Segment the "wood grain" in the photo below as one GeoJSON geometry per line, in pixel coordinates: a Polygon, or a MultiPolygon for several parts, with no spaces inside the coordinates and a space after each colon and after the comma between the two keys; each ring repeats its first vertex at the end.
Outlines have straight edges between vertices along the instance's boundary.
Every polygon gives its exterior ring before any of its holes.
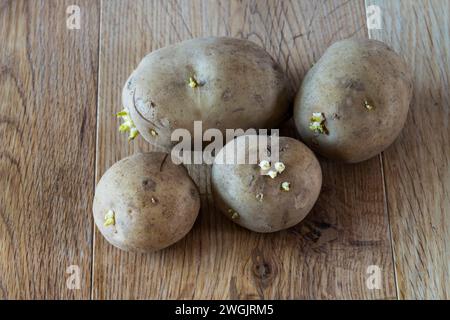
{"type": "Polygon", "coordinates": [[[89,298],[91,277],[91,239],[92,235],[91,206],[94,181],[96,92],[97,84],[99,8],[96,1],[76,1],[82,9],[82,30],[70,30],[66,29],[66,8],[73,1],[0,1],[0,31],[1,35],[0,58],[0,252],[0,299],[20,299],[89,298]],[[65,272],[70,265],[76,265],[80,268],[81,286],[79,290],[69,290],[66,286],[66,281],[70,275],[65,272]]]}
{"type": "Polygon", "coordinates": [[[366,5],[378,5],[381,9],[383,25],[381,30],[372,30],[369,36],[386,42],[402,55],[414,72],[415,89],[409,117],[405,128],[396,143],[383,154],[388,204],[392,233],[398,284],[399,297],[403,299],[450,299],[450,101],[450,2],[445,0],[407,1],[368,0],[366,5]]]}
{"type": "MultiPolygon", "coordinates": [[[[235,299],[254,298],[395,298],[395,286],[387,216],[384,205],[382,172],[379,157],[362,164],[354,166],[342,165],[322,160],[324,175],[323,192],[315,208],[306,221],[290,230],[270,235],[259,235],[237,227],[217,213],[211,198],[209,180],[210,168],[206,166],[190,166],[190,173],[199,186],[202,196],[202,210],[194,229],[185,239],[165,251],[147,255],[124,253],[110,246],[96,231],[94,245],[93,298],[135,298],[210,299],[231,298],[235,299]],[[382,271],[382,289],[370,290],[366,287],[367,267],[371,265],[378,265],[382,271]]],[[[297,89],[304,74],[330,44],[339,39],[355,36],[366,37],[364,1],[172,1],[103,1],[101,22],[97,162],[97,180],[114,162],[137,151],[149,150],[149,146],[140,138],[130,145],[117,131],[118,122],[112,115],[122,108],[120,96],[124,82],[143,56],[153,50],[182,40],[200,36],[225,35],[248,39],[264,47],[285,69],[292,81],[292,88],[297,89]]]]}

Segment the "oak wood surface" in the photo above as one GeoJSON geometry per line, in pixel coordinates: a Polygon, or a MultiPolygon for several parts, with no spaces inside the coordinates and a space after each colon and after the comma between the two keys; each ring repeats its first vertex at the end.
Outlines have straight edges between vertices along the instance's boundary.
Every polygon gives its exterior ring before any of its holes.
{"type": "MultiPolygon", "coordinates": [[[[92,298],[170,298],[175,299],[204,298],[395,298],[394,276],[387,215],[385,210],[381,167],[379,157],[359,165],[342,165],[322,160],[324,179],[323,192],[315,208],[306,221],[290,230],[270,235],[259,235],[237,227],[217,213],[211,198],[209,180],[210,168],[206,166],[190,166],[190,173],[199,186],[202,196],[202,210],[194,229],[185,239],[164,251],[147,255],[124,253],[111,246],[95,231],[92,298]],[[370,290],[366,287],[367,269],[370,265],[378,265],[382,271],[382,286],[380,290],[370,290]]],[[[270,1],[102,1],[98,114],[97,179],[116,161],[134,152],[150,149],[141,138],[130,144],[117,131],[118,122],[112,115],[121,109],[121,89],[128,76],[144,55],[158,48],[194,37],[217,35],[225,35],[248,39],[264,47],[285,69],[292,81],[292,88],[297,89],[304,74],[330,44],[338,39],[350,37],[366,37],[364,1],[270,1]]]]}
{"type": "Polygon", "coordinates": [[[387,197],[393,239],[399,298],[404,299],[450,299],[450,107],[450,2],[446,0],[410,1],[368,0],[366,5],[377,5],[381,9],[382,29],[369,31],[371,38],[382,40],[403,56],[414,72],[414,96],[406,126],[398,140],[383,154],[387,197]]]}
{"type": "MultiPolygon", "coordinates": [[[[66,29],[66,9],[73,1],[0,1],[0,299],[32,298],[206,298],[450,298],[450,180],[449,75],[450,71],[449,2],[445,0],[411,1],[370,0],[288,1],[265,0],[223,1],[194,0],[110,1],[76,0],[81,10],[81,30],[66,29]],[[159,253],[144,255],[124,253],[110,246],[93,227],[91,212],[94,184],[113,163],[132,153],[151,149],[140,137],[132,144],[117,132],[118,122],[112,114],[121,109],[121,89],[127,77],[145,54],[160,47],[194,37],[216,35],[226,35],[248,39],[264,47],[278,61],[290,77],[293,89],[297,89],[305,73],[332,42],[345,37],[367,37],[364,8],[374,4],[380,6],[383,22],[381,30],[369,30],[369,36],[386,42],[402,55],[414,70],[415,93],[406,127],[398,140],[382,156],[358,165],[341,165],[320,158],[324,174],[324,186],[318,203],[306,221],[287,231],[271,235],[257,235],[236,226],[216,212],[210,193],[210,168],[206,166],[189,166],[190,173],[199,186],[202,198],[202,211],[193,231],[180,243],[159,253]],[[369,265],[380,266],[382,274],[382,290],[369,290],[366,285],[369,265]],[[81,278],[80,290],[69,290],[66,285],[69,265],[79,265],[81,278]]],[[[291,122],[282,127],[283,134],[296,135],[291,122]]]]}
{"type": "Polygon", "coordinates": [[[92,233],[91,205],[93,196],[94,176],[98,48],[99,7],[96,1],[86,1],[76,1],[84,9],[83,26],[80,30],[67,30],[66,25],[66,9],[73,1],[0,1],[0,220],[0,299],[19,299],[90,298],[92,251],[91,247],[92,233]],[[80,290],[69,290],[65,284],[70,275],[65,271],[72,265],[78,265],[80,278],[80,290]]]}

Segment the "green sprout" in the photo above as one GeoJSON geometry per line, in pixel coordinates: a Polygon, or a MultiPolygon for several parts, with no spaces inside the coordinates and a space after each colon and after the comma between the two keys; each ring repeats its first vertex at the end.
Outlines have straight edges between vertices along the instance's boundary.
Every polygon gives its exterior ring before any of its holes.
{"type": "Polygon", "coordinates": [[[104,226],[106,227],[111,225],[115,225],[115,215],[114,211],[110,210],[107,210],[109,211],[105,214],[104,221],[104,226]]]}
{"type": "Polygon", "coordinates": [[[325,125],[326,119],[324,114],[316,112],[317,113],[313,113],[312,117],[310,118],[309,129],[314,132],[320,134],[329,134],[329,132],[325,125]]]}
{"type": "Polygon", "coordinates": [[[197,88],[199,85],[198,81],[193,77],[193,76],[189,78],[189,82],[188,83],[191,88],[197,88]]]}
{"type": "Polygon", "coordinates": [[[122,132],[129,132],[129,135],[128,140],[130,141],[136,138],[136,137],[139,133],[136,127],[129,114],[129,112],[127,108],[124,109],[116,114],[117,117],[122,119],[123,123],[119,126],[119,131],[122,132]]]}

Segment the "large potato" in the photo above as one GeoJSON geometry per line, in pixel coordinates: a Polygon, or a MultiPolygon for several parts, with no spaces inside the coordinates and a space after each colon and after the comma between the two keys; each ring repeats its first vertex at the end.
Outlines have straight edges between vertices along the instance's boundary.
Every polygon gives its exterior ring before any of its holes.
{"type": "Polygon", "coordinates": [[[152,144],[169,149],[172,145],[170,137],[173,130],[177,128],[186,128],[193,134],[193,123],[197,120],[202,121],[203,130],[214,128],[222,130],[234,128],[270,128],[276,126],[286,117],[291,97],[287,79],[279,66],[266,51],[249,41],[223,37],[219,38],[212,37],[189,40],[154,51],[145,57],[126,82],[122,95],[124,107],[128,109],[135,126],[145,139],[152,144]]]}
{"type": "Polygon", "coordinates": [[[113,245],[127,251],[150,252],[167,247],[184,237],[191,229],[197,217],[200,206],[200,198],[196,187],[184,167],[173,164],[169,155],[165,153],[153,152],[152,153],[138,154],[126,158],[118,162],[108,169],[102,177],[96,188],[93,206],[94,220],[102,235],[113,245]]]}
{"type": "Polygon", "coordinates": [[[384,43],[373,40],[345,40],[333,44],[307,74],[295,100],[294,115],[296,126],[304,142],[314,150],[329,158],[352,163],[363,161],[376,155],[388,147],[398,136],[404,125],[412,96],[412,76],[402,59],[384,43]]]}
{"type": "Polygon", "coordinates": [[[286,137],[279,137],[279,160],[273,160],[273,149],[270,157],[263,159],[259,157],[256,164],[228,164],[220,161],[224,154],[233,154],[233,147],[238,152],[243,152],[247,158],[259,148],[256,144],[246,142],[247,138],[253,136],[241,136],[225,145],[216,157],[212,170],[212,188],[216,205],[221,212],[238,224],[253,231],[265,233],[277,231],[291,227],[302,221],[312,208],[318,197],[321,190],[322,176],[320,165],[313,153],[302,142],[286,137]]]}

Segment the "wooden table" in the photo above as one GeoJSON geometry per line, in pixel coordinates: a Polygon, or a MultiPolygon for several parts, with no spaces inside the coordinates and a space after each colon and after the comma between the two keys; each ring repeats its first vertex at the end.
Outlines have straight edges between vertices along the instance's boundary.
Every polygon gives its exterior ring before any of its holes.
{"type": "Polygon", "coordinates": [[[108,298],[237,299],[302,298],[323,299],[346,298],[379,299],[450,298],[450,34],[450,1],[339,0],[327,1],[292,0],[194,1],[102,1],[84,0],[0,1],[0,298],[52,298],[101,299],[108,298]],[[130,154],[151,148],[140,138],[131,144],[117,130],[118,120],[112,115],[121,109],[121,89],[127,77],[145,54],[155,49],[186,39],[211,35],[225,35],[248,39],[264,47],[286,70],[294,88],[298,88],[305,73],[331,43],[347,37],[368,37],[384,41],[400,53],[414,70],[415,92],[406,126],[398,140],[380,156],[358,165],[344,165],[321,159],[324,175],[323,191],[317,204],[306,220],[290,230],[270,235],[259,235],[235,226],[216,212],[210,191],[210,167],[190,166],[190,173],[199,186],[202,198],[202,210],[194,229],[185,239],[165,251],[146,255],[121,252],[108,244],[93,226],[91,207],[96,181],[113,163],[130,154]],[[368,30],[365,9],[376,4],[381,10],[382,30],[368,30]],[[66,8],[73,3],[80,7],[80,29],[69,30],[66,26],[66,8]],[[370,277],[376,274],[382,278],[379,289],[374,288],[370,277]],[[71,276],[80,274],[78,289],[71,276]]]}

